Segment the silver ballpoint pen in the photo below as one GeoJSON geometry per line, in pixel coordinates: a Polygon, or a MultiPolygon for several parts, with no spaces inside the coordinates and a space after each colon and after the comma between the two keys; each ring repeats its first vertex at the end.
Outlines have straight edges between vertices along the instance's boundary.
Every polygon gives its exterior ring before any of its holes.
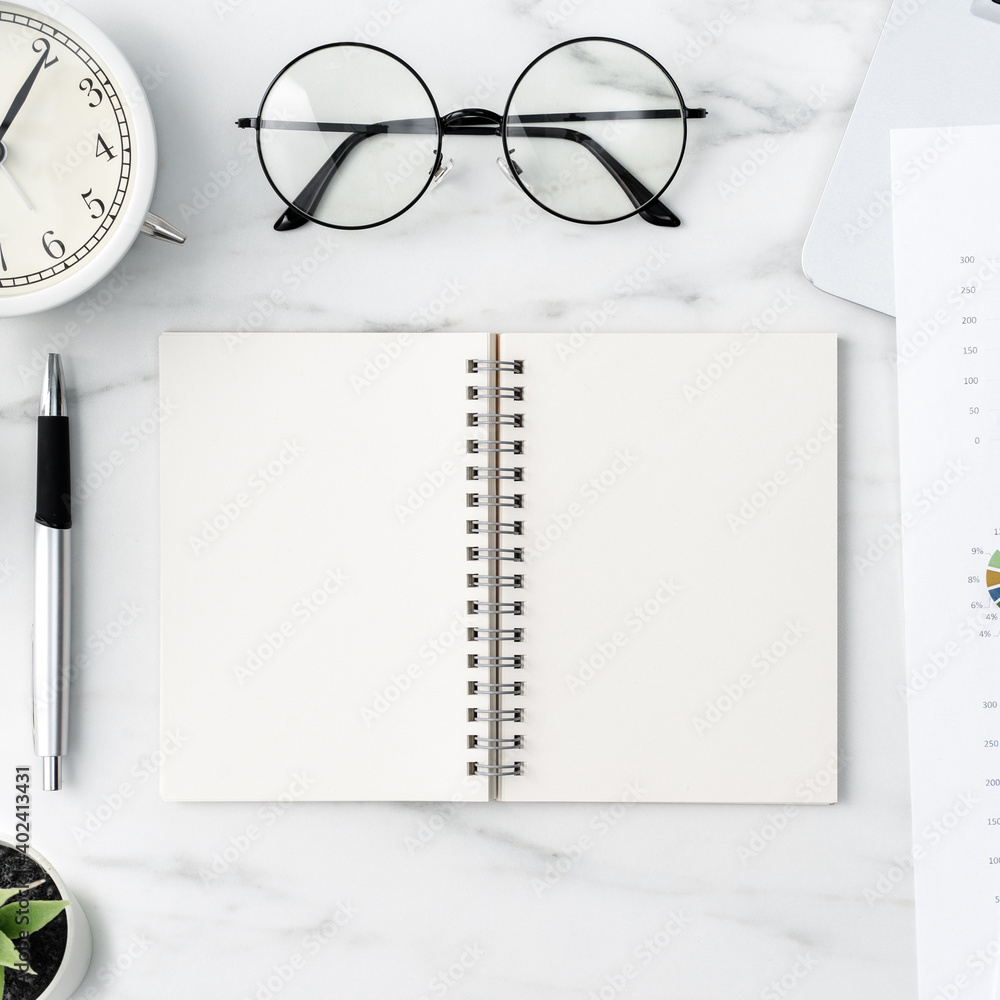
{"type": "Polygon", "coordinates": [[[62,786],[61,760],[67,746],[70,630],[70,562],[71,494],[69,425],[61,360],[59,354],[49,354],[43,379],[38,420],[36,509],[35,520],[35,588],[33,642],[33,725],[35,753],[43,759],[43,790],[57,790],[62,786]]]}

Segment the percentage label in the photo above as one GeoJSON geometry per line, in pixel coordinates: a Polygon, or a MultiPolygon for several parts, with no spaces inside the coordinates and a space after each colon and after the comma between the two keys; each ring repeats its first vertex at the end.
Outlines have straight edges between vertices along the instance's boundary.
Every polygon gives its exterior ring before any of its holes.
{"type": "Polygon", "coordinates": [[[973,601],[970,606],[974,609],[979,609],[984,608],[984,604],[979,601],[973,601]]]}
{"type": "Polygon", "coordinates": [[[984,555],[984,549],[980,547],[972,547],[972,554],[977,555],[984,555]]]}
{"type": "Polygon", "coordinates": [[[968,584],[977,584],[981,582],[979,576],[968,576],[968,584]]]}

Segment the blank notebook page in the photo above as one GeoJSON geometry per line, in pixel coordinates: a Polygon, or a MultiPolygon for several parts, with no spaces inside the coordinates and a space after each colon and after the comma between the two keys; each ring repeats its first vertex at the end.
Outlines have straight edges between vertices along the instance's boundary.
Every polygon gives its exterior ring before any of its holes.
{"type": "Polygon", "coordinates": [[[525,533],[524,642],[523,748],[512,754],[524,762],[524,775],[504,779],[502,795],[507,800],[734,802],[836,801],[836,788],[827,769],[836,768],[837,552],[836,338],[832,335],[773,334],[753,340],[732,335],[599,334],[583,339],[553,334],[503,334],[500,357],[524,360],[525,533]]]}
{"type": "Polygon", "coordinates": [[[286,794],[305,799],[388,800],[485,799],[485,781],[467,775],[466,602],[466,360],[484,356],[488,340],[484,334],[359,335],[315,334],[166,334],[160,341],[161,394],[175,409],[161,430],[162,606],[162,728],[184,740],[162,769],[161,794],[172,800],[270,800],[286,794]]]}

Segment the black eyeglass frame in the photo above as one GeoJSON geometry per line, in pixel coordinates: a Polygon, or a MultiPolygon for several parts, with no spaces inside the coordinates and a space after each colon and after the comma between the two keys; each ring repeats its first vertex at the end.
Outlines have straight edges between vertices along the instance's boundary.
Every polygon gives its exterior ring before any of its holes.
{"type": "Polygon", "coordinates": [[[370,229],[392,221],[410,209],[427,192],[442,168],[444,135],[495,135],[500,137],[508,173],[524,194],[544,211],[566,221],[587,225],[600,225],[621,221],[637,215],[653,225],[676,227],[681,221],[660,199],[676,175],[686,151],[688,118],[706,118],[706,109],[688,107],[674,78],[656,58],[635,44],[619,39],[597,35],[574,38],[558,43],[535,57],[521,72],[511,88],[502,114],[480,108],[459,109],[442,116],[432,93],[421,75],[404,59],[374,44],[358,42],[334,42],[317,46],[293,58],[276,74],[262,97],[256,118],[238,118],[236,126],[255,129],[258,157],[268,183],[287,208],[274,225],[275,230],[287,231],[312,222],[328,228],[347,230],[370,229]],[[261,133],[265,128],[312,128],[318,131],[346,131],[350,133],[296,198],[296,202],[313,187],[317,205],[342,160],[364,138],[393,131],[432,134],[426,126],[432,123],[437,142],[435,158],[425,183],[413,198],[397,212],[378,221],[354,226],[326,222],[313,216],[288,199],[275,182],[267,168],[262,148],[261,133]],[[413,75],[427,96],[434,119],[410,119],[366,125],[265,121],[262,112],[273,88],[292,66],[317,52],[344,46],[370,49],[396,61],[413,75]],[[630,48],[649,59],[666,77],[676,94],[680,107],[658,112],[585,112],[516,116],[516,123],[510,118],[510,106],[524,77],[544,58],[566,46],[591,41],[608,42],[630,48]],[[521,170],[510,154],[512,127],[528,138],[544,132],[580,143],[606,168],[635,206],[632,211],[610,219],[580,219],[560,213],[537,198],[520,178],[521,170]],[[682,124],[681,148],[672,172],[660,189],[654,194],[588,134],[571,129],[544,127],[542,121],[562,122],[676,116],[682,124]]]}

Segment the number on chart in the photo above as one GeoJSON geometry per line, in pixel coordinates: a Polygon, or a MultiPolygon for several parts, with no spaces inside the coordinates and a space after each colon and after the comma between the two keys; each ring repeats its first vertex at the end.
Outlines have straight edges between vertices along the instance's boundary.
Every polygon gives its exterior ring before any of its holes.
{"type": "Polygon", "coordinates": [[[104,214],[105,206],[103,202],[99,198],[93,197],[93,189],[91,188],[86,193],[82,193],[81,196],[87,206],[91,211],[91,219],[98,219],[104,214]]]}
{"type": "Polygon", "coordinates": [[[95,158],[102,156],[106,156],[109,162],[117,156],[99,133],[98,135],[97,142],[97,148],[95,152],[95,158]]]}
{"type": "Polygon", "coordinates": [[[89,107],[94,108],[100,105],[103,99],[103,93],[99,88],[95,87],[94,82],[91,78],[85,78],[80,82],[79,87],[81,91],[85,92],[85,96],[97,99],[88,101],[89,107]]]}
{"type": "Polygon", "coordinates": [[[60,259],[65,253],[65,246],[59,239],[53,239],[49,240],[48,238],[54,236],[54,231],[50,230],[45,233],[42,238],[42,242],[43,248],[48,255],[54,259],[60,259]]]}
{"type": "Polygon", "coordinates": [[[50,60],[48,57],[50,49],[50,42],[44,37],[36,38],[32,45],[33,52],[44,53],[45,60],[43,63],[43,68],[48,69],[58,61],[58,56],[53,56],[50,60]]]}

